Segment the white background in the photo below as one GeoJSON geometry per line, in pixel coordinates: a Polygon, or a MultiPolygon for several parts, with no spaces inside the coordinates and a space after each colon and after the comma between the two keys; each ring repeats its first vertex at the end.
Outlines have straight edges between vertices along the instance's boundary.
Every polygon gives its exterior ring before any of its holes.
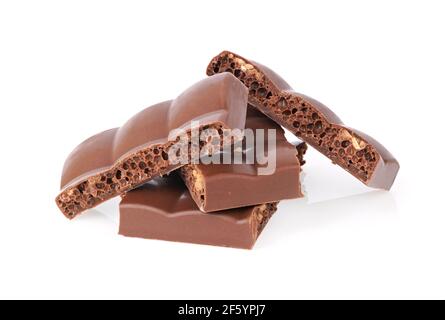
{"type": "Polygon", "coordinates": [[[445,298],[444,134],[445,36],[445,8],[441,1],[223,1],[7,1],[0,1],[0,131],[1,146],[0,263],[0,298],[413,298],[445,298]],[[144,107],[174,97],[190,85],[204,77],[208,60],[224,49],[231,50],[273,68],[298,90],[327,104],[348,124],[370,134],[387,146],[400,161],[401,170],[391,192],[376,191],[365,187],[313,150],[309,150],[305,170],[306,200],[284,201],[252,251],[126,238],[117,235],[117,201],[111,202],[72,221],[65,220],[54,203],[64,159],[76,145],[93,134],[117,126],[144,107]]]}

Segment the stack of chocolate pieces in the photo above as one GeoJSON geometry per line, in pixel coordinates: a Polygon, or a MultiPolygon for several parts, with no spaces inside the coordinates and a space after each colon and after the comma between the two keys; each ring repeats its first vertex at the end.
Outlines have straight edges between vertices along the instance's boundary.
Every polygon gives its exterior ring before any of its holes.
{"type": "Polygon", "coordinates": [[[397,174],[399,166],[395,158],[376,140],[354,129],[344,126],[340,120],[330,109],[313,99],[293,91],[289,85],[270,69],[229,52],[223,52],[211,61],[207,70],[209,77],[197,83],[173,100],[160,103],[143,110],[120,127],[103,132],[90,138],[78,146],[66,160],[62,175],[61,192],[55,200],[65,217],[71,219],[113,197],[121,196],[119,234],[126,236],[251,249],[276,209],[280,200],[302,198],[300,174],[307,143],[339,165],[368,186],[389,190],[397,174]],[[283,126],[305,142],[294,145],[285,140],[283,126]]]}

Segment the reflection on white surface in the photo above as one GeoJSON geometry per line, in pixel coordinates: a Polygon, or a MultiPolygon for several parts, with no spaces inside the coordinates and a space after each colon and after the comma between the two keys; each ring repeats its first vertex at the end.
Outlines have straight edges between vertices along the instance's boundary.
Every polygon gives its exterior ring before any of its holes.
{"type": "Polygon", "coordinates": [[[303,168],[304,172],[302,180],[305,193],[305,199],[281,201],[278,207],[278,211],[266,228],[256,247],[276,245],[288,237],[293,237],[298,233],[314,231],[328,227],[337,231],[345,227],[353,229],[370,226],[371,228],[377,223],[387,224],[398,219],[396,201],[391,192],[372,189],[366,186],[338,166],[331,164],[329,160],[310,148],[306,157],[307,163],[303,168]]]}
{"type": "Polygon", "coordinates": [[[121,198],[119,197],[115,197],[103,203],[97,207],[91,210],[91,213],[96,213],[104,216],[107,220],[115,225],[119,225],[119,204],[121,200],[121,198]]]}
{"type": "Polygon", "coordinates": [[[376,223],[386,223],[398,220],[397,211],[397,206],[394,198],[391,193],[383,191],[372,191],[362,194],[356,195],[330,200],[313,203],[309,203],[303,199],[301,200],[282,201],[279,205],[277,214],[274,216],[257,243],[257,247],[268,247],[271,245],[278,245],[286,239],[294,236],[299,233],[308,232],[315,232],[327,228],[338,230],[345,228],[355,229],[364,226],[375,226],[376,223]]]}
{"type": "Polygon", "coordinates": [[[292,225],[292,220],[295,221],[295,228],[300,229],[310,228],[328,225],[337,222],[348,220],[375,220],[378,218],[388,219],[393,219],[397,217],[397,208],[396,203],[391,193],[383,191],[372,191],[367,193],[309,204],[302,201],[283,201],[280,205],[280,210],[287,213],[285,218],[289,219],[288,225],[292,225]]]}

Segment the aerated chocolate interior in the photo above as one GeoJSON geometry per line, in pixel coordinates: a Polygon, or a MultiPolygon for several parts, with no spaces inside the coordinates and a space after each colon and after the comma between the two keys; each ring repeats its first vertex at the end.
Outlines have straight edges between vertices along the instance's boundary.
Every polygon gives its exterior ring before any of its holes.
{"type": "Polygon", "coordinates": [[[376,188],[390,189],[396,177],[399,167],[397,160],[376,140],[357,130],[344,126],[340,119],[328,108],[319,102],[302,94],[297,93],[278,75],[268,68],[258,63],[248,60],[228,51],[224,51],[213,59],[207,69],[207,74],[212,75],[227,72],[233,74],[244,83],[249,90],[249,102],[272,119],[318,150],[367,185],[376,188]]]}
{"type": "MultiPolygon", "coordinates": [[[[216,138],[211,136],[201,144],[204,148],[213,141],[227,142],[223,135],[223,129],[244,129],[247,103],[247,89],[234,77],[228,74],[214,79],[208,78],[196,84],[174,100],[161,103],[146,109],[136,115],[120,128],[109,130],[92,137],[77,147],[66,160],[62,176],[61,193],[56,199],[57,204],[66,217],[73,218],[80,213],[118,195],[122,194],[146,182],[155,177],[164,175],[184,164],[176,164],[169,157],[171,147],[178,142],[179,136],[173,141],[169,140],[169,134],[176,129],[181,129],[186,135],[190,135],[192,121],[199,120],[199,131],[211,129],[216,138]]],[[[191,148],[187,148],[187,155],[179,153],[174,156],[191,158],[191,148]]]]}

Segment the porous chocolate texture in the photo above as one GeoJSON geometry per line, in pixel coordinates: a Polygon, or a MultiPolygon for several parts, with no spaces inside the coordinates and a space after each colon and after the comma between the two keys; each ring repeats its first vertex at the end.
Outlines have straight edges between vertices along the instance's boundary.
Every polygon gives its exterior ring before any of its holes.
{"type": "Polygon", "coordinates": [[[179,171],[190,192],[193,199],[202,212],[214,212],[228,209],[303,197],[300,181],[300,162],[304,162],[303,156],[308,146],[303,142],[295,146],[287,141],[283,130],[280,126],[258,111],[250,107],[247,112],[246,129],[250,129],[254,132],[264,130],[264,142],[260,135],[254,137],[248,146],[245,138],[238,150],[241,163],[233,164],[192,164],[184,166],[179,171]],[[261,144],[264,148],[266,157],[270,157],[270,166],[274,171],[266,172],[261,171],[267,165],[258,162],[256,156],[254,161],[247,161],[246,153],[252,148],[251,143],[257,148],[261,144]],[[272,150],[275,160],[272,165],[269,149],[269,133],[274,133],[274,146],[272,150]]]}
{"type": "Polygon", "coordinates": [[[209,213],[202,213],[195,204],[184,184],[175,172],[162,179],[158,178],[153,180],[137,189],[130,191],[122,200],[120,204],[120,219],[119,234],[128,237],[134,237],[219,246],[248,249],[252,248],[271,217],[277,211],[277,203],[270,203],[209,213]]]}
{"type": "Polygon", "coordinates": [[[302,142],[298,142],[297,144],[296,142],[297,156],[298,159],[301,167],[302,166],[307,162],[304,159],[304,157],[306,153],[308,148],[306,143],[302,142]]]}
{"type": "MultiPolygon", "coordinates": [[[[202,148],[210,150],[215,149],[214,141],[218,141],[222,144],[228,142],[224,137],[224,129],[244,129],[247,103],[247,89],[232,75],[227,74],[216,78],[208,78],[194,85],[174,100],[161,103],[148,108],[131,118],[124,126],[103,132],[90,138],[78,146],[66,160],[61,178],[61,192],[56,199],[56,203],[64,215],[70,219],[87,210],[111,198],[122,194],[156,177],[164,175],[184,164],[173,162],[169,151],[184,136],[168,137],[174,130],[179,130],[190,137],[192,126],[192,121],[199,120],[199,132],[210,129],[214,136],[209,136],[206,141],[200,142],[202,148]]],[[[190,153],[193,148],[187,148],[187,155],[182,154],[183,148],[173,155],[180,159],[196,157],[190,153]]]]}
{"type": "Polygon", "coordinates": [[[386,148],[373,138],[355,129],[344,126],[338,116],[323,104],[307,96],[297,93],[278,75],[267,67],[230,52],[225,51],[213,58],[207,69],[208,75],[227,72],[233,74],[244,83],[249,90],[249,102],[272,119],[292,132],[298,137],[312,146],[365,184],[371,187],[390,190],[399,169],[399,163],[386,148]]]}

